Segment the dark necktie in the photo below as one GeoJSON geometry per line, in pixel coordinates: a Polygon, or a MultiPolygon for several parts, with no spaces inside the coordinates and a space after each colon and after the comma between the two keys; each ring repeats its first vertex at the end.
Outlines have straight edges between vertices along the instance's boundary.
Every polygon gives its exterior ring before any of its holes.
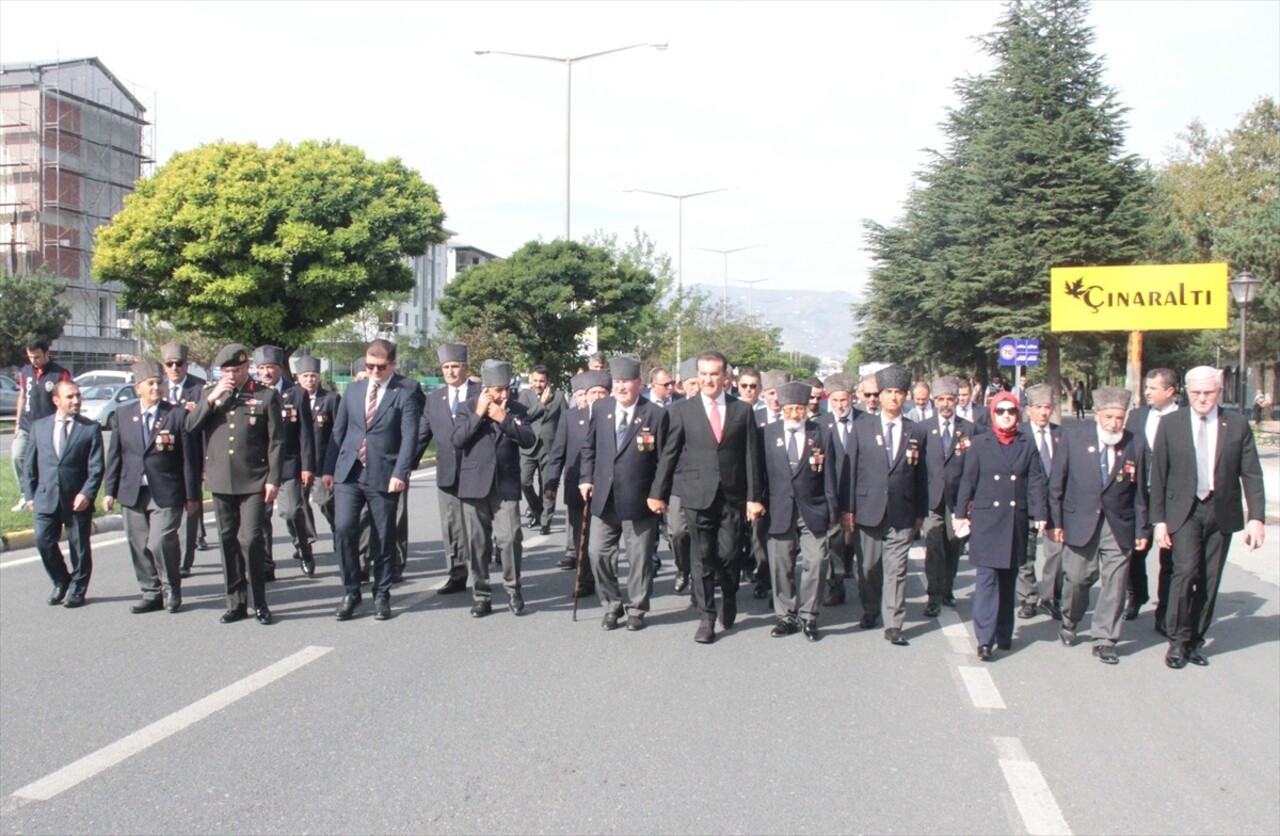
{"type": "Polygon", "coordinates": [[[1110,470],[1108,458],[1109,445],[1105,444],[1100,444],[1100,465],[1102,485],[1105,488],[1110,478],[1110,470]]]}
{"type": "MultiPolygon", "coordinates": [[[[366,412],[366,428],[372,423],[377,407],[377,399],[378,383],[371,383],[369,397],[366,412]]],[[[358,459],[362,465],[367,463],[367,436],[362,439],[360,448],[358,454],[358,459]]]]}
{"type": "Polygon", "coordinates": [[[1042,428],[1038,430],[1040,438],[1038,447],[1044,470],[1047,477],[1050,474],[1052,466],[1052,457],[1049,448],[1045,429],[1042,428]]]}
{"type": "Polygon", "coordinates": [[[620,450],[623,444],[627,429],[628,419],[628,413],[624,410],[619,415],[618,424],[616,430],[616,437],[615,441],[616,449],[620,450]]]}
{"type": "Polygon", "coordinates": [[[888,464],[891,469],[894,461],[894,449],[893,445],[894,425],[892,422],[885,426],[885,445],[888,458],[888,464]]]}
{"type": "Polygon", "coordinates": [[[800,447],[798,439],[798,430],[794,429],[787,429],[789,436],[787,447],[789,463],[792,465],[793,469],[799,465],[800,461],[800,447]]]}
{"type": "Polygon", "coordinates": [[[949,420],[944,420],[942,431],[943,439],[943,448],[944,456],[949,456],[951,451],[952,441],[952,437],[949,420]]]}
{"type": "Polygon", "coordinates": [[[153,437],[153,414],[150,410],[143,413],[144,429],[144,448],[149,447],[153,437]]]}

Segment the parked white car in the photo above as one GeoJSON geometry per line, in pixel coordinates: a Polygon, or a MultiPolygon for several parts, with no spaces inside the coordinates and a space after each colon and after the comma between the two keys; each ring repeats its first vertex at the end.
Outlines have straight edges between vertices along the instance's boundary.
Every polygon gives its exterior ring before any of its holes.
{"type": "Polygon", "coordinates": [[[133,382],[133,374],[127,371],[107,370],[91,370],[72,378],[82,389],[88,386],[121,384],[133,382]]]}
{"type": "Polygon", "coordinates": [[[96,421],[105,428],[112,431],[116,429],[116,410],[122,405],[139,399],[132,383],[109,383],[100,385],[81,385],[81,415],[96,421]]]}

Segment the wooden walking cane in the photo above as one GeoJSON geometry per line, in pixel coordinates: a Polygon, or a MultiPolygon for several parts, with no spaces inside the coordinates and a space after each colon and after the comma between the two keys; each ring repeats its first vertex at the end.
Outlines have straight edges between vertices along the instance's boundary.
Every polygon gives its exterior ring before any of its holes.
{"type": "Polygon", "coordinates": [[[581,585],[587,528],[590,516],[590,508],[589,503],[584,503],[583,515],[577,551],[575,578],[575,584],[573,594],[572,620],[576,623],[576,618],[578,606],[579,592],[581,585]]]}

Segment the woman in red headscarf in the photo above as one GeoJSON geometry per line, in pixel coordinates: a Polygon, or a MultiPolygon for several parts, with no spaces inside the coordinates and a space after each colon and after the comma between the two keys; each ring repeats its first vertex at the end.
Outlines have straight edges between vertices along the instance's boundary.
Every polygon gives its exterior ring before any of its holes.
{"type": "Polygon", "coordinates": [[[954,516],[957,536],[970,535],[969,560],[977,572],[972,610],[980,660],[991,661],[994,647],[1005,651],[1011,647],[1014,622],[1016,573],[1027,558],[1028,532],[1032,522],[1042,531],[1047,517],[1047,478],[1033,442],[1018,429],[1021,417],[1018,398],[1009,392],[998,392],[988,402],[991,432],[977,434],[966,454],[954,516]]]}

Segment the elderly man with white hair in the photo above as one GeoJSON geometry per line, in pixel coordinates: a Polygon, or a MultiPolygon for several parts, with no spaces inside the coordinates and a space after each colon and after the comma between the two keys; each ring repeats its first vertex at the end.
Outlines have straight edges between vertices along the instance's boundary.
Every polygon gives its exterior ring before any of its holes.
{"type": "Polygon", "coordinates": [[[1185,388],[1191,408],[1170,414],[1161,421],[1156,437],[1151,476],[1150,514],[1156,546],[1172,549],[1173,575],[1165,624],[1170,643],[1165,662],[1168,667],[1181,670],[1188,662],[1202,667],[1210,664],[1202,650],[1232,535],[1243,528],[1246,532],[1245,543],[1251,551],[1261,546],[1264,538],[1265,493],[1261,467],[1253,435],[1243,415],[1218,409],[1222,388],[1220,371],[1204,366],[1192,369],[1185,375],[1185,388]],[[1241,502],[1242,487],[1248,510],[1247,525],[1241,502]]]}

